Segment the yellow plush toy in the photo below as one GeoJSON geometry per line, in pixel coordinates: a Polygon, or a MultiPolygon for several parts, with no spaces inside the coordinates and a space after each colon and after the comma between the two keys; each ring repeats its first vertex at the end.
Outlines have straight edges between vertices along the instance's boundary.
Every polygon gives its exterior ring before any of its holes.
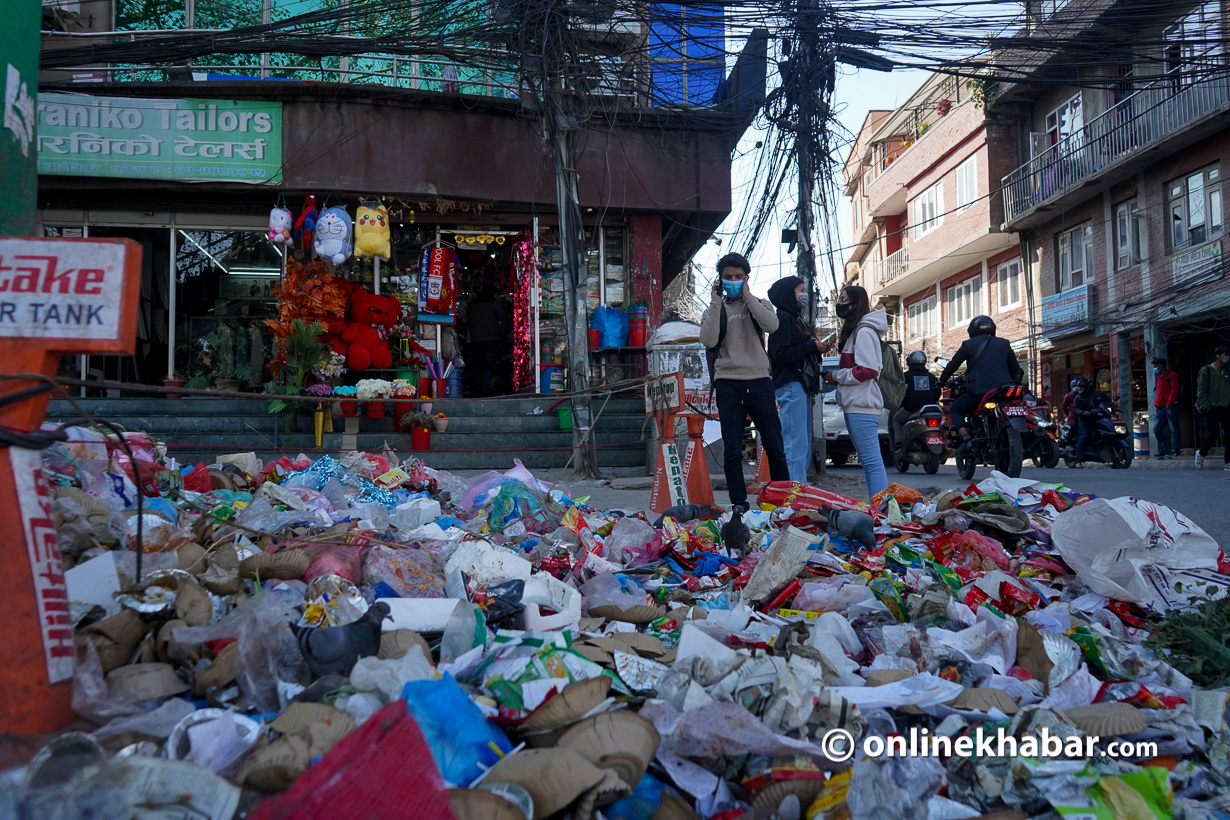
{"type": "Polygon", "coordinates": [[[387,208],[383,205],[372,203],[361,203],[358,208],[355,223],[355,231],[354,252],[356,257],[378,257],[387,260],[390,256],[390,228],[387,208]]]}

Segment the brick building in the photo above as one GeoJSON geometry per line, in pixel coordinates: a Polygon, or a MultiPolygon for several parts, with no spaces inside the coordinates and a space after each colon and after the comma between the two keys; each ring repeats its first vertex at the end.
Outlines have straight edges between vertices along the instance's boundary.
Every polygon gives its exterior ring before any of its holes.
{"type": "Polygon", "coordinates": [[[1028,352],[1027,290],[1017,235],[1002,231],[1003,204],[998,182],[1015,164],[1014,136],[1007,127],[987,115],[968,82],[935,73],[896,111],[870,111],[845,166],[845,194],[851,197],[856,247],[846,263],[847,284],[861,284],[891,314],[892,337],[901,340],[906,351],[920,349],[930,356],[950,356],[967,336],[966,328],[974,315],[989,314],[1025,358],[1028,352]]]}
{"type": "Polygon", "coordinates": [[[998,82],[987,118],[1001,123],[1007,137],[1001,151],[1016,154],[1016,168],[1002,177],[1004,230],[1020,235],[1022,251],[1036,295],[1030,343],[1037,351],[1042,390],[1061,396],[1071,376],[1088,375],[1140,421],[1152,404],[1154,381],[1148,362],[1155,355],[1165,356],[1180,376],[1183,443],[1189,448],[1200,425],[1193,408],[1196,375],[1216,345],[1230,341],[1230,297],[1224,285],[1222,163],[1230,160],[1230,85],[1226,76],[1223,12],[1219,3],[1173,5],[1136,20],[1140,8],[1115,0],[1049,6],[1028,19],[1032,33],[1062,45],[1045,56],[1021,57],[1019,65],[1029,82],[998,82]],[[1073,54],[1088,53],[1095,42],[1101,54],[1132,54],[1101,67],[1081,66],[1081,85],[1071,84],[1073,54]],[[1149,62],[1130,44],[1117,42],[1115,32],[1127,30],[1137,42],[1160,43],[1149,62]]]}

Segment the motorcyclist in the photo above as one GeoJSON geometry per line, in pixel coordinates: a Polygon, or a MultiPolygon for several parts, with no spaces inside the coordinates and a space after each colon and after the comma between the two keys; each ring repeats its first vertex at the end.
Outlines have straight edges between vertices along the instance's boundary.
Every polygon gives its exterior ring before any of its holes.
{"type": "Polygon", "coordinates": [[[1004,385],[1019,383],[1024,374],[1009,341],[996,337],[996,325],[989,316],[980,315],[973,318],[968,327],[969,339],[963,343],[941,374],[938,385],[945,387],[959,366],[965,364],[967,368],[967,383],[965,393],[953,401],[950,407],[951,423],[963,440],[958,451],[968,450],[971,441],[966,420],[977,408],[979,402],[986,393],[1004,385]]]}
{"type": "Polygon", "coordinates": [[[1070,380],[1069,392],[1064,397],[1062,401],[1061,408],[1062,415],[1068,426],[1067,444],[1074,445],[1079,429],[1076,416],[1073,410],[1073,406],[1077,395],[1076,386],[1080,379],[1079,377],[1075,377],[1070,380]]]}
{"type": "Polygon", "coordinates": [[[1110,399],[1104,392],[1097,390],[1092,380],[1086,376],[1078,379],[1075,387],[1076,397],[1073,403],[1073,411],[1079,422],[1079,436],[1076,446],[1074,467],[1083,467],[1085,449],[1089,440],[1096,434],[1099,415],[1103,413],[1103,406],[1110,406],[1110,399]]]}
{"type": "Polygon", "coordinates": [[[915,350],[906,357],[907,368],[905,374],[906,392],[901,405],[892,418],[894,448],[901,449],[904,426],[910,417],[924,406],[937,403],[939,398],[938,380],[926,368],[927,357],[924,352],[915,350]]]}

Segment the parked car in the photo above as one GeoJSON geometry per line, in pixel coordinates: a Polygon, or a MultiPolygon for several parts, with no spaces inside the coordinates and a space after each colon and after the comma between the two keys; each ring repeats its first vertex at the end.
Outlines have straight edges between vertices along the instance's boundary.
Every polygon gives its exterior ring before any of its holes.
{"type": "MultiPolygon", "coordinates": [[[[818,451],[819,441],[825,441],[828,460],[835,466],[845,466],[857,452],[847,431],[844,416],[836,401],[836,388],[826,384],[826,391],[815,397],[813,411],[813,458],[818,451]],[[820,421],[823,417],[823,429],[820,421]]],[[[890,411],[884,410],[881,415],[879,426],[881,452],[886,465],[892,462],[892,452],[889,427],[890,411]]],[[[824,357],[822,364],[824,370],[837,369],[838,357],[824,357]]]]}

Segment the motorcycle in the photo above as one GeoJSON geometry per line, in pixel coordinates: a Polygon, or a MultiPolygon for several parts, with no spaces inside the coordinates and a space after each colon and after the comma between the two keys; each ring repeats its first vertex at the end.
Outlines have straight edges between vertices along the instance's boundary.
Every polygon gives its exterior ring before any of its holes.
{"type": "MultiPolygon", "coordinates": [[[[1104,405],[1094,412],[1096,427],[1095,432],[1086,444],[1084,461],[1107,463],[1114,469],[1129,469],[1133,461],[1133,450],[1128,438],[1128,430],[1123,420],[1113,417],[1117,409],[1104,405]]],[[[1076,441],[1078,437],[1078,431],[1070,430],[1069,424],[1062,425],[1063,440],[1072,442],[1062,448],[1062,457],[1066,465],[1070,467],[1077,463],[1076,455],[1076,441]]]]}
{"type": "Polygon", "coordinates": [[[921,465],[927,474],[936,474],[940,466],[951,454],[945,446],[945,438],[943,428],[944,411],[940,406],[932,404],[923,407],[909,417],[902,430],[902,439],[894,454],[894,463],[897,471],[904,474],[908,472],[910,465],[921,465]]]}
{"type": "MultiPolygon", "coordinates": [[[[950,424],[947,431],[949,445],[954,452],[958,474],[962,480],[972,480],[978,464],[987,464],[1012,478],[1020,477],[1024,455],[1022,435],[1029,430],[1024,388],[1019,385],[1004,385],[983,394],[976,410],[967,422],[971,440],[964,452],[959,449],[963,443],[957,429],[950,424]]],[[[949,404],[968,389],[966,377],[957,375],[951,380],[950,398],[942,401],[949,404]]]]}
{"type": "Polygon", "coordinates": [[[1057,466],[1061,457],[1056,428],[1049,405],[1044,402],[1040,402],[1027,394],[1025,400],[1027,411],[1025,418],[1029,430],[1022,435],[1023,458],[1031,458],[1037,467],[1052,468],[1057,466]]]}

